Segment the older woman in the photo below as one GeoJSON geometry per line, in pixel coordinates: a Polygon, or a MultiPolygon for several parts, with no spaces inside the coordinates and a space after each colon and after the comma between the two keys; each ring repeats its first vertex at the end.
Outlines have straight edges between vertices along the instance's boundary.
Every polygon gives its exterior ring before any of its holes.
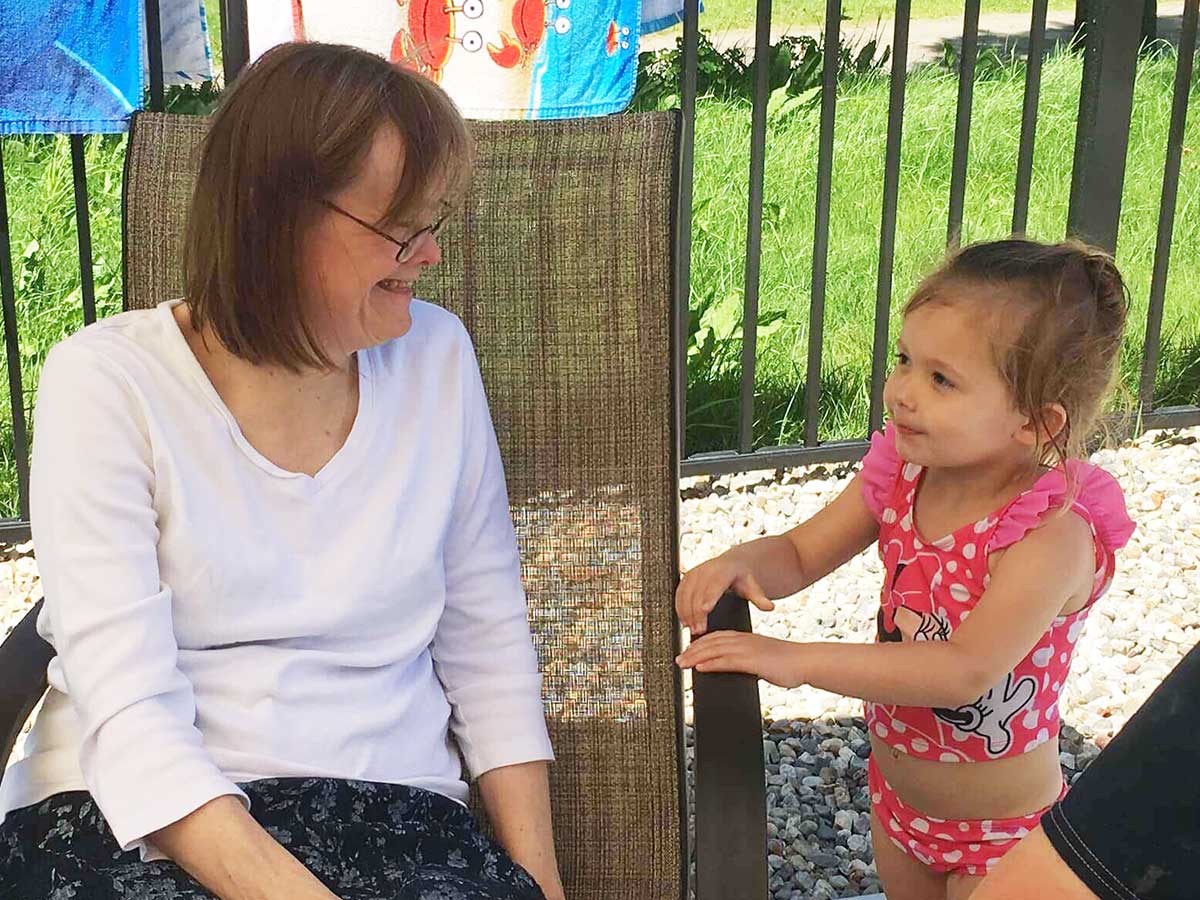
{"type": "Polygon", "coordinates": [[[186,298],[102,321],[63,341],[50,353],[41,380],[32,476],[33,533],[47,598],[38,629],[57,651],[48,673],[51,689],[29,739],[26,757],[7,773],[0,802],[0,896],[26,899],[127,897],[309,900],[421,898],[519,900],[562,896],[552,843],[546,764],[551,757],[499,453],[471,343],[455,316],[413,298],[412,283],[439,259],[438,230],[469,172],[469,140],[459,115],[437,86],[354,48],[297,43],[272,50],[241,76],[215,117],[205,144],[186,239],[186,298]],[[466,810],[467,786],[452,736],[479,788],[498,841],[482,836],[466,810]]]}

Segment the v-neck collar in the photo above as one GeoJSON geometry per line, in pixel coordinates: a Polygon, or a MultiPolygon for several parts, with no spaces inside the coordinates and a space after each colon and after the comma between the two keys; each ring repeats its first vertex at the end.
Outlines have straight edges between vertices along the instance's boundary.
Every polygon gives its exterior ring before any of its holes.
{"type": "Polygon", "coordinates": [[[238,422],[222,399],[196,357],[173,314],[173,309],[184,301],[175,298],[158,304],[156,311],[160,316],[167,341],[202,393],[225,422],[235,443],[247,458],[260,469],[275,477],[294,480],[315,492],[334,482],[353,468],[361,446],[367,442],[373,424],[374,397],[372,371],[372,356],[369,350],[357,352],[358,374],[358,405],[353,425],[343,444],[314,475],[284,469],[267,458],[246,438],[238,422]]]}

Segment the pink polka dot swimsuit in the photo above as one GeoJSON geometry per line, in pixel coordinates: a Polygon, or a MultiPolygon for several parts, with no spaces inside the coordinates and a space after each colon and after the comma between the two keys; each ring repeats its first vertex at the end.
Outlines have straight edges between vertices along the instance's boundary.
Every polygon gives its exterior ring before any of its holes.
{"type": "MultiPolygon", "coordinates": [[[[866,720],[871,732],[896,750],[917,758],[955,763],[991,760],[1024,754],[1058,737],[1059,701],[1074,649],[1092,605],[1107,589],[1113,576],[1115,552],[1127,542],[1133,530],[1119,486],[1109,473],[1078,460],[1067,464],[1077,486],[1070,510],[1090,525],[1095,541],[1095,581],[1089,602],[1076,613],[1057,617],[1029,653],[988,692],[970,704],[951,709],[866,703],[866,720]]],[[[989,585],[989,555],[1018,542],[1067,500],[1068,485],[1061,471],[1048,471],[1028,490],[991,515],[930,542],[917,532],[913,510],[924,469],[899,458],[892,427],[874,437],[862,470],[865,502],[880,523],[879,552],[886,571],[878,617],[878,641],[946,640],[969,615],[989,585]]],[[[916,823],[916,833],[887,831],[900,847],[930,865],[949,858],[951,864],[934,867],[983,874],[989,855],[953,845],[939,854],[923,840],[928,820],[902,806],[873,766],[872,791],[890,806],[884,826],[916,823]]],[[[971,847],[980,847],[983,823],[953,823],[955,835],[970,833],[971,847]]],[[[1020,823],[1008,822],[1005,832],[993,831],[1005,846],[1015,843],[1020,823]]]]}

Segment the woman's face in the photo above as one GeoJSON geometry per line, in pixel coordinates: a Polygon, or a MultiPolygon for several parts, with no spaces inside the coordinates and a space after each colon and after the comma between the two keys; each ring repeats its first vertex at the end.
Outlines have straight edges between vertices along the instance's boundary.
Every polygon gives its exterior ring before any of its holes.
{"type": "MultiPolygon", "coordinates": [[[[354,351],[376,345],[405,334],[411,326],[412,285],[424,269],[441,261],[435,237],[425,232],[415,239],[404,262],[396,262],[397,245],[337,211],[327,208],[307,237],[303,280],[310,303],[305,316],[324,350],[337,363],[354,351]]],[[[399,134],[388,125],[377,132],[361,173],[345,188],[327,199],[352,215],[374,225],[378,222],[395,190],[403,168],[405,150],[399,134]]],[[[441,214],[437,209],[422,210],[414,219],[386,232],[397,241],[404,241],[428,225],[441,214]]]]}

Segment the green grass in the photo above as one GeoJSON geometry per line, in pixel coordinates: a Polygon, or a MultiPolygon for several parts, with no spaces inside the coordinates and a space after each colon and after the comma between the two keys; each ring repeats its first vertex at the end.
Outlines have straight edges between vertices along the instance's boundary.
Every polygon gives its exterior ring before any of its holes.
{"type": "MultiPolygon", "coordinates": [[[[705,8],[700,18],[700,26],[716,34],[731,29],[753,29],[757,5],[755,0],[705,0],[705,8]]],[[[778,0],[772,4],[772,21],[775,26],[822,27],[825,19],[825,0],[778,0]]],[[[843,0],[843,15],[856,25],[868,25],[877,21],[891,20],[894,16],[895,0],[843,0]]],[[[963,16],[963,0],[912,0],[912,20],[963,16]]],[[[983,0],[982,9],[983,14],[1026,12],[1030,10],[1030,0],[983,0]]],[[[1051,11],[1074,9],[1074,0],[1050,0],[1049,7],[1051,11]]]]}
{"type": "MultiPolygon", "coordinates": [[[[885,77],[872,75],[843,83],[838,108],[822,383],[821,438],[860,437],[865,431],[880,219],[888,89],[885,77]]],[[[776,329],[759,343],[755,440],[760,445],[796,440],[803,431],[802,398],[808,327],[818,112],[803,107],[791,119],[772,121],[768,143],[762,287],[762,309],[782,315],[776,329]]],[[[5,138],[4,149],[26,410],[33,408],[38,373],[49,347],[82,324],[69,149],[66,137],[5,138]]],[[[710,303],[736,320],[743,282],[750,111],[746,103],[705,101],[698,105],[692,307],[710,303]]],[[[930,66],[912,74],[907,95],[893,308],[941,256],[945,238],[956,83],[953,74],[930,66]]],[[[1135,387],[1147,304],[1175,59],[1170,55],[1143,59],[1137,86],[1118,258],[1132,288],[1134,304],[1123,366],[1126,386],[1135,387]]],[[[1192,403],[1200,397],[1200,293],[1193,274],[1200,269],[1200,108],[1194,108],[1187,129],[1158,378],[1159,403],[1192,403]]],[[[964,233],[966,241],[1003,236],[1010,222],[1023,74],[1021,66],[982,66],[977,82],[964,233]]],[[[1046,62],[1029,231],[1035,237],[1055,240],[1064,234],[1080,72],[1079,58],[1065,53],[1046,62]]],[[[110,136],[86,139],[95,275],[100,316],[118,312],[121,297],[120,194],[125,138],[110,136]]],[[[690,373],[688,452],[736,446],[738,342],[729,342],[730,364],[716,371],[690,373]]],[[[0,516],[17,514],[15,467],[10,457],[0,458],[0,516]]],[[[11,453],[8,403],[0,403],[0,453],[11,453]]]]}
{"type": "MultiPolygon", "coordinates": [[[[880,224],[888,91],[886,78],[880,74],[842,85],[837,117],[819,432],[822,439],[861,436],[866,428],[880,224]]],[[[760,309],[783,315],[774,333],[760,337],[757,355],[755,445],[799,441],[803,428],[803,388],[809,326],[818,109],[805,108],[788,121],[771,123],[768,138],[760,309]]],[[[740,306],[743,283],[750,116],[748,105],[707,100],[697,106],[692,308],[713,304],[732,316],[740,306]]],[[[937,265],[944,251],[957,83],[953,73],[931,66],[917,70],[908,80],[892,302],[893,314],[924,272],[937,265]]],[[[1136,388],[1153,259],[1175,59],[1168,55],[1143,59],[1137,83],[1117,258],[1134,297],[1122,372],[1127,389],[1136,388]]],[[[1167,293],[1159,383],[1160,402],[1195,403],[1200,392],[1200,294],[1193,275],[1200,265],[1200,109],[1194,109],[1188,123],[1167,293]]],[[[1021,64],[985,67],[976,86],[963,242],[1005,236],[1010,229],[1024,72],[1021,64]]],[[[1028,234],[1053,241],[1065,234],[1081,64],[1076,55],[1063,52],[1047,61],[1044,72],[1028,234]]],[[[732,340],[729,365],[720,370],[691,374],[687,444],[691,452],[736,446],[739,366],[732,340]]]]}
{"type": "MultiPolygon", "coordinates": [[[[4,139],[3,150],[17,306],[19,346],[26,421],[30,422],[38,375],[50,346],[83,325],[82,296],[69,143],[66,136],[35,136],[4,139]]],[[[124,135],[86,137],[85,144],[97,314],[103,316],[121,311],[120,193],[125,141],[124,135]]],[[[15,516],[18,512],[16,473],[12,450],[11,406],[5,401],[0,412],[0,516],[15,516]]]]}
{"type": "MultiPolygon", "coordinates": [[[[83,325],[82,296],[69,142],[66,136],[32,136],[4,139],[3,152],[19,329],[19,348],[27,428],[32,435],[32,413],[41,366],[50,347],[83,325]]],[[[126,138],[123,134],[85,137],[85,149],[97,314],[104,317],[121,310],[122,274],[120,197],[126,138]]],[[[19,513],[16,467],[12,452],[12,413],[7,397],[0,411],[0,517],[13,517],[19,513]]],[[[215,71],[219,71],[222,63],[219,0],[204,0],[215,71]]]]}
{"type": "Polygon", "coordinates": [[[214,72],[221,69],[223,59],[222,50],[222,43],[220,27],[220,0],[204,0],[204,4],[214,68],[214,72]]]}

